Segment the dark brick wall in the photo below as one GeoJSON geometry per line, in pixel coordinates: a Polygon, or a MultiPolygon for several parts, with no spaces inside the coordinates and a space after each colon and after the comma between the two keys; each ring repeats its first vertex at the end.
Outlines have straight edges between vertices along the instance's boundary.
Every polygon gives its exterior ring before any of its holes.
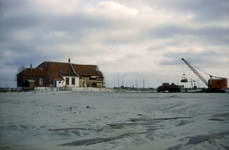
{"type": "Polygon", "coordinates": [[[49,87],[49,76],[45,75],[38,75],[40,76],[36,75],[18,75],[17,78],[17,86],[20,87],[29,87],[28,81],[27,83],[26,80],[30,79],[35,81],[35,87],[49,87]],[[39,85],[39,79],[42,78],[43,78],[43,85],[39,85]]]}

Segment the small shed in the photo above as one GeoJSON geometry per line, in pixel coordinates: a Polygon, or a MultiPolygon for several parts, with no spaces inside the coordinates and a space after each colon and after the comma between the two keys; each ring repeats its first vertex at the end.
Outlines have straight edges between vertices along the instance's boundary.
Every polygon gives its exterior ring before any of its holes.
{"type": "Polygon", "coordinates": [[[35,81],[31,79],[28,79],[27,82],[29,84],[27,84],[29,88],[29,90],[34,90],[35,85],[35,81]]]}

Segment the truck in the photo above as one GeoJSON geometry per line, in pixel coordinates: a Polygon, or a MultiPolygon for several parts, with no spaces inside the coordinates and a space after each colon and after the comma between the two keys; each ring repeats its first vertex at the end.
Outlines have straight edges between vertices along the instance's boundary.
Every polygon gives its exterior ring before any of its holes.
{"type": "Polygon", "coordinates": [[[162,83],[162,85],[157,88],[157,92],[163,92],[167,91],[170,92],[181,92],[181,87],[177,85],[176,86],[173,82],[172,84],[166,83],[162,83]]]}

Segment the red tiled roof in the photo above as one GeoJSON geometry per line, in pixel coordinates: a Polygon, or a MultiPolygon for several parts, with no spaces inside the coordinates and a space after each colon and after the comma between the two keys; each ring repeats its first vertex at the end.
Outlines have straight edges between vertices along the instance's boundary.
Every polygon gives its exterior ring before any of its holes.
{"type": "Polygon", "coordinates": [[[58,81],[63,81],[63,79],[61,78],[55,78],[57,82],[58,81]]]}
{"type": "Polygon", "coordinates": [[[98,68],[97,65],[87,65],[71,64],[74,69],[76,73],[76,75],[73,71],[69,63],[55,62],[43,62],[36,68],[42,68],[43,71],[47,73],[47,67],[49,64],[49,70],[50,80],[58,79],[58,80],[62,79],[61,75],[64,76],[76,76],[77,73],[80,76],[98,76],[103,78],[103,74],[96,68],[98,68]]]}
{"type": "Polygon", "coordinates": [[[44,75],[48,76],[49,75],[45,72],[37,68],[32,68],[32,71],[30,68],[26,68],[28,69],[25,69],[19,73],[17,74],[20,75],[43,75],[46,76],[44,75]]]}
{"type": "Polygon", "coordinates": [[[68,63],[52,62],[44,62],[37,67],[40,68],[41,66],[42,70],[43,70],[48,73],[47,67],[49,64],[49,70],[50,80],[53,80],[57,78],[62,78],[59,73],[60,71],[65,72],[70,72],[68,73],[72,72],[72,70],[69,64],[68,63]]]}
{"type": "Polygon", "coordinates": [[[98,68],[97,65],[86,65],[72,64],[73,67],[76,73],[80,76],[98,76],[103,78],[103,76],[102,72],[97,69],[98,68]]]}
{"type": "Polygon", "coordinates": [[[60,74],[63,76],[78,76],[73,72],[61,72],[60,70],[60,74]]]}

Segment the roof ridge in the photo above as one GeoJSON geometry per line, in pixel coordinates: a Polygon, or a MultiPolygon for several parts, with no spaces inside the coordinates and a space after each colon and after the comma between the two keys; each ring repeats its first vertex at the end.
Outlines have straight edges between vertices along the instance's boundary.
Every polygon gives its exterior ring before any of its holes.
{"type": "MultiPolygon", "coordinates": [[[[61,63],[68,64],[70,63],[69,62],[63,62],[49,61],[42,61],[44,62],[48,63],[46,62],[53,63],[61,63]]],[[[80,65],[93,66],[98,66],[94,64],[79,64],[71,63],[69,64],[71,64],[76,65],[80,65]]],[[[41,64],[42,64],[42,63],[41,62],[41,64]]]]}
{"type": "Polygon", "coordinates": [[[48,61],[43,61],[43,62],[56,63],[69,63],[67,62],[60,62],[48,61]]]}

